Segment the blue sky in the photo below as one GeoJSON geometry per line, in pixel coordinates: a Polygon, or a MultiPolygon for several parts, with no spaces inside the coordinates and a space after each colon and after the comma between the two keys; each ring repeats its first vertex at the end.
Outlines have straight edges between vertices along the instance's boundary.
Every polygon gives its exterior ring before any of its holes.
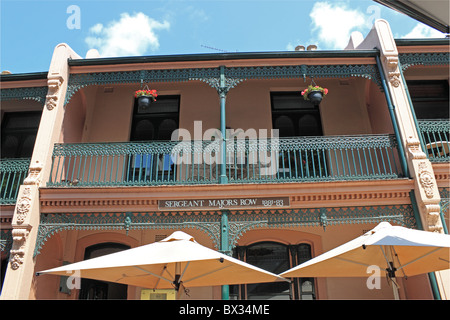
{"type": "Polygon", "coordinates": [[[342,50],[347,43],[351,32],[359,31],[365,36],[369,31],[375,18],[388,20],[395,38],[415,37],[443,37],[443,34],[404,15],[393,11],[370,0],[183,0],[127,0],[48,0],[0,0],[1,41],[0,54],[0,69],[18,73],[48,71],[54,47],[60,43],[65,42],[84,59],[89,49],[97,49],[101,56],[125,56],[187,54],[229,52],[262,52],[294,50],[297,45],[317,45],[319,50],[342,50]]]}

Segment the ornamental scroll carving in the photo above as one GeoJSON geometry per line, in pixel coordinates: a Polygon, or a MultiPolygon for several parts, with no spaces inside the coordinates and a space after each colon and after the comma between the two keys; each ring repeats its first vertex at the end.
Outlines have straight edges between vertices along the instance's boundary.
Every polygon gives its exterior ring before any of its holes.
{"type": "Polygon", "coordinates": [[[52,110],[56,107],[58,99],[58,93],[61,85],[63,81],[63,77],[56,77],[54,78],[50,78],[47,83],[48,83],[48,93],[46,97],[46,105],[48,110],[52,110]]]}
{"type": "Polygon", "coordinates": [[[31,188],[29,187],[25,187],[21,197],[17,203],[16,218],[17,224],[23,224],[29,212],[30,211],[32,198],[31,193],[31,188]]]}
{"type": "Polygon", "coordinates": [[[399,62],[398,56],[386,56],[385,58],[387,66],[388,76],[388,78],[391,84],[395,87],[399,87],[401,81],[400,80],[400,73],[398,67],[398,60],[399,62]]]}
{"type": "Polygon", "coordinates": [[[21,228],[19,229],[13,229],[12,231],[13,243],[13,247],[10,252],[11,256],[10,261],[12,270],[17,270],[23,264],[25,255],[25,247],[26,239],[29,233],[30,232],[26,229],[21,228]]]}
{"type": "Polygon", "coordinates": [[[419,163],[419,180],[420,184],[424,190],[426,195],[429,199],[433,198],[434,194],[434,179],[433,175],[427,168],[426,162],[423,161],[419,163]]]}

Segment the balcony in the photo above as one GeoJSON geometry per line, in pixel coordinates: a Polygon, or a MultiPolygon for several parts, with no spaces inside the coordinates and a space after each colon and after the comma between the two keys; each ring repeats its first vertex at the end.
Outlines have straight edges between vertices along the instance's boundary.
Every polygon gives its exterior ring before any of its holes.
{"type": "Polygon", "coordinates": [[[11,205],[15,204],[20,186],[27,175],[30,163],[30,158],[21,158],[17,159],[0,159],[0,178],[1,182],[0,197],[0,205],[11,205]]]}
{"type": "MultiPolygon", "coordinates": [[[[259,140],[232,140],[227,143],[225,172],[229,183],[268,183],[392,179],[403,177],[400,167],[395,137],[391,135],[365,135],[363,136],[336,136],[302,137],[259,140]]],[[[54,148],[50,179],[47,184],[48,187],[86,187],[216,184],[221,174],[221,143],[217,141],[154,141],[146,142],[94,143],[76,144],[56,144],[54,148]]]]}
{"type": "Polygon", "coordinates": [[[431,162],[450,162],[450,152],[449,154],[450,144],[449,134],[450,132],[450,121],[447,119],[439,119],[435,120],[418,120],[419,130],[420,134],[428,157],[431,162]]]}

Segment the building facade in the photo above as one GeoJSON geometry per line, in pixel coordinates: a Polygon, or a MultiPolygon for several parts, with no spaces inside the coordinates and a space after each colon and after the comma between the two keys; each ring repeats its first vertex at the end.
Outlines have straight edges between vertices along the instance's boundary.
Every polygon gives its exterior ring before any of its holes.
{"type": "MultiPolygon", "coordinates": [[[[91,51],[83,59],[64,43],[55,48],[48,73],[12,75],[1,75],[2,118],[1,201],[2,299],[153,299],[173,296],[171,290],[150,292],[146,289],[84,279],[72,286],[67,277],[34,275],[38,271],[157,241],[177,230],[188,232],[200,243],[278,274],[360,235],[382,221],[427,231],[447,233],[449,186],[449,40],[394,40],[387,21],[377,20],[366,38],[354,34],[345,50],[215,54],[114,58],[100,58],[91,51]],[[304,99],[300,92],[310,84],[326,87],[329,92],[318,105],[304,99]],[[159,97],[148,107],[140,106],[134,94],[137,89],[156,89],[159,97]]],[[[364,278],[298,278],[290,283],[191,288],[183,299],[393,299],[392,288],[383,280],[379,289],[369,289],[364,278]]],[[[401,299],[449,299],[449,279],[447,271],[399,279],[401,299]]]]}

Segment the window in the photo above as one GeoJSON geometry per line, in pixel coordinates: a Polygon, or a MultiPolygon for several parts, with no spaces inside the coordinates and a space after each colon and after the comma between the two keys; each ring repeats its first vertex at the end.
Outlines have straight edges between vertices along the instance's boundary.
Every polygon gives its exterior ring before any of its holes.
{"type": "MultiPolygon", "coordinates": [[[[304,99],[300,92],[271,92],[272,120],[273,129],[279,129],[279,138],[284,138],[304,136],[321,136],[323,134],[319,109],[310,102],[304,99]]],[[[328,176],[324,164],[327,158],[325,151],[315,150],[295,150],[280,152],[279,159],[279,166],[277,175],[278,179],[313,179],[328,176]]]]}
{"type": "Polygon", "coordinates": [[[449,85],[447,80],[415,80],[413,81],[407,81],[408,88],[415,113],[419,123],[419,130],[426,148],[430,161],[441,161],[449,158],[449,149],[450,149],[448,124],[449,116],[449,85]]]}
{"type": "MultiPolygon", "coordinates": [[[[115,283],[96,280],[82,278],[81,283],[81,288],[79,296],[79,300],[92,300],[115,299],[127,299],[127,285],[115,283]]],[[[128,249],[131,247],[117,243],[103,243],[95,245],[86,248],[84,259],[85,260],[128,249]]]]}
{"type": "MultiPolygon", "coordinates": [[[[299,264],[311,259],[311,248],[309,244],[290,245],[286,245],[274,242],[260,242],[249,246],[235,248],[235,256],[240,259],[248,263],[273,273],[278,274],[283,272],[299,264]]],[[[230,293],[237,299],[274,299],[278,300],[299,299],[315,299],[314,278],[295,278],[292,286],[286,282],[281,282],[250,284],[230,287],[230,293]]]]}
{"type": "Polygon", "coordinates": [[[294,92],[271,92],[272,120],[273,129],[279,129],[279,137],[312,136],[318,136],[322,135],[322,129],[319,109],[314,106],[311,102],[304,100],[300,93],[294,92]]]}
{"type": "MultiPolygon", "coordinates": [[[[138,108],[137,99],[135,99],[133,118],[130,141],[170,141],[172,134],[179,126],[179,114],[180,96],[176,95],[158,96],[157,100],[152,103],[149,109],[141,110],[138,108]]],[[[130,176],[130,180],[156,180],[169,180],[174,178],[173,169],[173,163],[169,154],[161,154],[156,151],[149,154],[138,154],[133,157],[132,162],[130,176]]]]}
{"type": "Polygon", "coordinates": [[[41,116],[41,111],[36,112],[19,112],[5,113],[3,119],[1,129],[1,158],[30,158],[32,154],[41,116]]]}
{"type": "Polygon", "coordinates": [[[449,119],[449,85],[447,80],[408,80],[407,84],[410,95],[416,115],[417,119],[449,119]]]}
{"type": "MultiPolygon", "coordinates": [[[[295,299],[306,300],[311,300],[315,299],[314,278],[294,278],[294,295],[295,299]]],[[[296,246],[292,246],[292,259],[296,265],[306,262],[312,258],[311,253],[311,246],[308,244],[300,244],[296,246]]]]}
{"type": "Polygon", "coordinates": [[[178,129],[179,123],[179,112],[180,96],[158,96],[157,100],[151,104],[151,106],[147,111],[139,110],[137,103],[137,99],[135,99],[132,128],[131,132],[130,141],[140,141],[163,140],[171,140],[172,131],[178,129]]]}

